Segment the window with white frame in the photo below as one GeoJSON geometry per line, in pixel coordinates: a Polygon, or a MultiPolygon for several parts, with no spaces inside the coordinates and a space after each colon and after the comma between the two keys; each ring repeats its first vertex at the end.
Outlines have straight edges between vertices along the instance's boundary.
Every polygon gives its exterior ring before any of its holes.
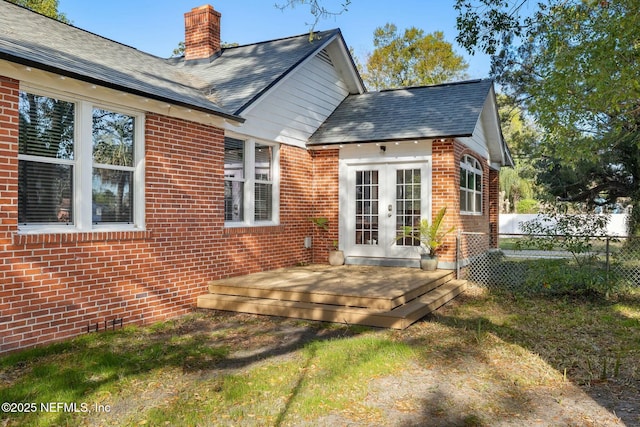
{"type": "Polygon", "coordinates": [[[255,143],[255,181],[254,185],[255,190],[254,221],[272,221],[273,217],[273,177],[272,173],[273,155],[274,147],[268,145],[255,143]]]}
{"type": "Polygon", "coordinates": [[[462,159],[460,165],[460,207],[461,213],[472,214],[482,214],[482,178],[483,176],[482,167],[479,161],[473,157],[466,155],[462,159]]]}
{"type": "Polygon", "coordinates": [[[277,167],[277,146],[258,142],[250,139],[246,140],[230,137],[225,137],[224,168],[224,201],[225,223],[230,224],[239,224],[258,225],[262,223],[277,223],[278,209],[278,196],[276,175],[277,167]]]}
{"type": "Polygon", "coordinates": [[[234,222],[239,222],[244,220],[244,200],[245,152],[244,141],[237,139],[225,137],[224,160],[224,177],[225,181],[224,202],[225,221],[234,222]]]}
{"type": "Polygon", "coordinates": [[[142,158],[144,151],[142,126],[143,118],[140,114],[95,104],[86,100],[63,99],[54,95],[21,90],[19,100],[19,136],[18,219],[21,230],[50,231],[87,231],[106,227],[123,229],[142,228],[144,224],[144,175],[142,158]]]}

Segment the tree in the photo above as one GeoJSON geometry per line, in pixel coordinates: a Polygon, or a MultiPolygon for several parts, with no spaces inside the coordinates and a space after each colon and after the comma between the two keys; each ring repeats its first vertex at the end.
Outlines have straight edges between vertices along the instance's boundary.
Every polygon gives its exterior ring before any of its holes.
{"type": "Polygon", "coordinates": [[[636,0],[604,1],[554,0],[528,17],[518,19],[517,12],[526,1],[479,0],[486,8],[472,7],[470,1],[458,0],[456,7],[462,10],[458,18],[459,42],[470,51],[480,48],[489,53],[494,53],[492,71],[506,90],[517,97],[548,134],[546,142],[553,143],[555,153],[566,159],[582,159],[586,156],[594,158],[600,155],[604,138],[615,132],[619,134],[637,130],[640,114],[640,64],[637,60],[640,53],[640,41],[636,29],[640,21],[640,3],[636,0]],[[499,52],[496,45],[502,43],[499,52]]]}
{"type": "Polygon", "coordinates": [[[401,35],[394,24],[388,23],[383,27],[375,28],[373,42],[375,49],[368,57],[366,63],[366,72],[363,76],[365,83],[373,90],[434,84],[460,79],[466,77],[465,70],[469,67],[463,58],[454,52],[451,44],[445,41],[443,33],[439,31],[425,35],[423,30],[413,27],[406,29],[401,35]]]}
{"type": "Polygon", "coordinates": [[[536,184],[536,178],[539,172],[536,168],[534,163],[530,161],[531,155],[537,147],[540,137],[535,126],[513,99],[503,94],[498,94],[497,99],[501,124],[504,137],[509,143],[510,149],[514,159],[514,167],[502,169],[500,175],[500,189],[506,203],[502,210],[506,212],[516,211],[521,201],[537,197],[541,192],[536,184]]]}
{"type": "Polygon", "coordinates": [[[59,0],[7,0],[13,3],[27,8],[31,10],[41,14],[66,23],[70,23],[66,15],[58,11],[59,4],[59,0]]]}
{"type": "Polygon", "coordinates": [[[640,3],[636,0],[620,0],[615,2],[590,0],[553,0],[548,3],[535,5],[528,0],[457,0],[459,34],[457,39],[470,53],[477,49],[493,54],[492,72],[504,90],[519,100],[521,105],[534,119],[543,132],[539,154],[550,170],[574,171],[573,177],[582,180],[579,186],[564,185],[571,193],[563,196],[569,200],[591,202],[597,197],[613,201],[613,197],[630,196],[637,202],[640,198],[640,61],[640,38],[637,32],[640,21],[640,3]]]}
{"type": "Polygon", "coordinates": [[[275,7],[281,10],[289,8],[294,8],[298,5],[306,5],[309,7],[310,13],[314,18],[314,23],[309,24],[310,30],[310,38],[312,37],[315,27],[320,19],[324,19],[340,15],[348,10],[351,0],[347,0],[334,7],[330,7],[323,5],[323,0],[288,0],[284,3],[276,3],[275,7]]]}

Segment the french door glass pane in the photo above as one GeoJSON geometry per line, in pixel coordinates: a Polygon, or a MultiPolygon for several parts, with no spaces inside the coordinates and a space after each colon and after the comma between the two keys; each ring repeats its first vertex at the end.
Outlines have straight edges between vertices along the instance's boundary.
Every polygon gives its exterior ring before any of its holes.
{"type": "Polygon", "coordinates": [[[18,220],[20,224],[41,223],[73,223],[73,167],[69,165],[20,160],[18,178],[18,220]]]}
{"type": "Polygon", "coordinates": [[[355,243],[362,245],[378,245],[378,215],[379,211],[378,196],[379,192],[378,171],[374,170],[366,170],[362,171],[356,171],[356,194],[355,243]]]}
{"type": "Polygon", "coordinates": [[[419,246],[420,243],[418,239],[419,235],[417,229],[419,226],[421,218],[421,173],[420,169],[407,169],[403,170],[397,170],[396,175],[396,236],[404,234],[405,227],[410,227],[415,230],[413,234],[416,238],[409,237],[396,241],[399,246],[419,246]]]}

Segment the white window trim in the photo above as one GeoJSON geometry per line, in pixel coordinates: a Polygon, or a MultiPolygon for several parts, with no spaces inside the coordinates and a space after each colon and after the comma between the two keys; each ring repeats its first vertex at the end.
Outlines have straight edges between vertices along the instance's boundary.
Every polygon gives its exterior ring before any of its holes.
{"type": "Polygon", "coordinates": [[[479,216],[483,215],[484,189],[484,171],[482,170],[480,162],[475,157],[468,155],[464,155],[460,161],[460,168],[464,169],[477,175],[477,178],[480,178],[481,186],[481,190],[470,189],[465,187],[460,187],[467,193],[472,193],[474,196],[473,200],[475,204],[475,195],[480,194],[480,206],[478,211],[474,211],[464,210],[460,209],[461,214],[468,215],[475,215],[479,216]],[[466,159],[472,159],[480,168],[473,167],[466,159]]]}
{"type": "Polygon", "coordinates": [[[238,221],[225,221],[224,225],[226,228],[254,226],[275,226],[280,224],[280,146],[278,143],[268,142],[230,133],[228,133],[224,136],[244,141],[244,179],[225,178],[225,181],[241,181],[244,183],[243,198],[243,219],[238,221]],[[255,184],[257,183],[265,183],[270,182],[272,185],[272,219],[268,221],[255,221],[255,184]],[[266,145],[273,147],[272,170],[272,181],[257,180],[255,177],[255,144],[266,145]]]}
{"type": "MultiPolygon", "coordinates": [[[[86,98],[72,96],[36,86],[21,84],[20,91],[53,98],[74,103],[76,107],[74,125],[74,160],[61,160],[57,159],[55,163],[73,165],[74,169],[73,183],[74,187],[74,210],[73,215],[74,223],[70,224],[45,223],[41,224],[18,224],[19,234],[75,233],[83,232],[118,231],[140,231],[145,229],[145,146],[144,142],[145,128],[145,113],[114,104],[93,101],[86,98]],[[135,118],[134,137],[134,169],[133,188],[134,193],[133,224],[115,223],[94,224],[92,220],[92,171],[94,166],[92,156],[92,117],[94,107],[129,115],[135,118]]],[[[26,160],[47,161],[46,159],[35,156],[19,154],[17,159],[26,160]]]]}

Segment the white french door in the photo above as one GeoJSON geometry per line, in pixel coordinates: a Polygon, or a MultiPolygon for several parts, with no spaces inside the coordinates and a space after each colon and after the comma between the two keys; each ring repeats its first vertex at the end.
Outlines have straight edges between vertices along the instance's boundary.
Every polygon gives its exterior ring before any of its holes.
{"type": "Polygon", "coordinates": [[[396,240],[405,226],[416,226],[423,217],[427,217],[429,212],[428,195],[428,174],[427,161],[416,163],[387,163],[347,165],[341,189],[347,193],[343,195],[343,211],[341,216],[343,221],[342,236],[344,240],[344,248],[346,256],[389,258],[419,258],[418,242],[412,239],[396,240]]]}

